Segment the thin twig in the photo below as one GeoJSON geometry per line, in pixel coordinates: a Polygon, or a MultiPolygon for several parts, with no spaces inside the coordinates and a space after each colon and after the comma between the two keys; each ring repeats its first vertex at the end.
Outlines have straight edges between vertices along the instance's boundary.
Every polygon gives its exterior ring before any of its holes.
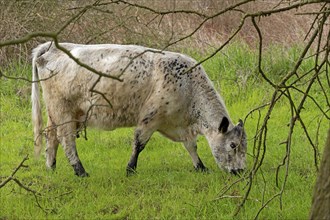
{"type": "Polygon", "coordinates": [[[0,188],[4,187],[8,182],[14,179],[14,175],[16,174],[18,170],[24,166],[24,162],[29,159],[28,156],[29,155],[26,155],[16,168],[14,170],[8,178],[1,183],[0,184],[0,188]]]}

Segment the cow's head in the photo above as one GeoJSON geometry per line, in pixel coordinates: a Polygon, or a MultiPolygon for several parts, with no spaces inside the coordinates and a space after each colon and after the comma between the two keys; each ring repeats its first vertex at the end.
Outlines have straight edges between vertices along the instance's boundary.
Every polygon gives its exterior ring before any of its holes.
{"type": "Polygon", "coordinates": [[[229,129],[229,121],[227,117],[223,117],[217,132],[213,135],[211,144],[212,152],[219,167],[235,175],[241,173],[245,169],[246,157],[247,145],[246,138],[246,134],[243,127],[243,121],[240,119],[238,124],[229,129]]]}

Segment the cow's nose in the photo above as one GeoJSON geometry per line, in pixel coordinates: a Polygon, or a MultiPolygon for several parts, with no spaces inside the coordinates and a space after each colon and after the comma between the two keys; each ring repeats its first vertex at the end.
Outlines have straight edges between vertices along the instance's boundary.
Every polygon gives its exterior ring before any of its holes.
{"type": "Polygon", "coordinates": [[[231,169],[230,173],[236,175],[237,175],[241,174],[244,170],[245,169],[231,169]]]}

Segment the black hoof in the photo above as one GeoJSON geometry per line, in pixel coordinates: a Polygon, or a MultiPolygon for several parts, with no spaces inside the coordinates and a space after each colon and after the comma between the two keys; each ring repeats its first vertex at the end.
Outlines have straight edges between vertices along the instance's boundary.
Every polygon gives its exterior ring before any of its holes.
{"type": "Polygon", "coordinates": [[[129,166],[127,166],[126,171],[127,178],[129,176],[135,175],[137,172],[135,169],[129,166]]]}
{"type": "Polygon", "coordinates": [[[209,169],[203,165],[198,164],[195,168],[195,171],[200,172],[204,172],[202,173],[206,172],[205,173],[209,172],[209,169]]]}
{"type": "Polygon", "coordinates": [[[56,159],[54,159],[54,160],[50,168],[52,169],[50,170],[55,170],[56,168],[56,159]]]}
{"type": "Polygon", "coordinates": [[[241,176],[244,171],[244,169],[233,169],[229,172],[232,174],[237,176],[241,176]]]}
{"type": "Polygon", "coordinates": [[[80,177],[89,177],[89,175],[85,170],[80,161],[79,162],[73,165],[72,164],[75,174],[76,175],[80,177]]]}
{"type": "Polygon", "coordinates": [[[80,174],[76,173],[74,174],[80,177],[89,177],[89,174],[86,172],[82,173],[78,173],[80,174]]]}

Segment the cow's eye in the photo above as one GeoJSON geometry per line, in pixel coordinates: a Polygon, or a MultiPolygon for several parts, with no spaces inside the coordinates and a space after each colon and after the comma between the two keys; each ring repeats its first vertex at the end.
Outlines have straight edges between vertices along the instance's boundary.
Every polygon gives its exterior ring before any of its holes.
{"type": "Polygon", "coordinates": [[[236,148],[236,144],[232,142],[230,145],[231,148],[234,149],[236,148]]]}

